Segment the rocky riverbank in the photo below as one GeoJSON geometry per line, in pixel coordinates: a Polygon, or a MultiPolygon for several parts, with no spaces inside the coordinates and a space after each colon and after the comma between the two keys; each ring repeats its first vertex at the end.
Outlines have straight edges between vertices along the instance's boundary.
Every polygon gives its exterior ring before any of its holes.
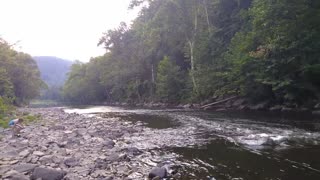
{"type": "MultiPolygon", "coordinates": [[[[20,109],[20,111],[42,116],[39,122],[28,126],[23,130],[20,137],[12,137],[9,129],[0,132],[0,179],[36,179],[41,178],[44,180],[71,179],[69,180],[88,179],[145,179],[150,175],[154,177],[153,173],[149,174],[150,172],[166,174],[167,168],[153,168],[158,167],[170,167],[170,162],[166,160],[169,155],[172,159],[173,154],[167,155],[152,150],[160,147],[165,144],[169,144],[172,139],[158,136],[156,132],[147,129],[140,123],[133,123],[121,121],[117,118],[107,117],[97,117],[75,114],[70,114],[66,113],[60,108],[33,108],[28,109],[20,109]]],[[[179,136],[170,135],[171,138],[179,138],[179,136]]],[[[169,130],[168,133],[175,133],[169,130]]]]}

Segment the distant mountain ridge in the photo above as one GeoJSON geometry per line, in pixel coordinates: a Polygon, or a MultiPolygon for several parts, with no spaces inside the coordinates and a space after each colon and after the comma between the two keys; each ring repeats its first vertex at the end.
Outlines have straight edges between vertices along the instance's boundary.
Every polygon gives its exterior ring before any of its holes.
{"type": "Polygon", "coordinates": [[[67,73],[69,72],[71,67],[74,62],[69,60],[62,59],[57,57],[49,56],[36,56],[32,58],[36,61],[36,62],[39,68],[41,75],[42,80],[46,82],[46,83],[49,87],[62,87],[67,77],[67,73]]]}

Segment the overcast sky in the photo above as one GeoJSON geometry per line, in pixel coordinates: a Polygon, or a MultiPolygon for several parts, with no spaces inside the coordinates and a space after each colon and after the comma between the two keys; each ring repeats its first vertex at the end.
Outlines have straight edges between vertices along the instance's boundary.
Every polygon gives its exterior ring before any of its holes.
{"type": "Polygon", "coordinates": [[[30,54],[33,56],[55,56],[66,59],[87,62],[90,57],[101,55],[105,52],[102,48],[96,46],[103,32],[117,27],[121,21],[129,22],[136,17],[138,9],[134,10],[128,10],[128,5],[131,0],[0,0],[0,36],[11,43],[19,42],[16,49],[30,54]]]}

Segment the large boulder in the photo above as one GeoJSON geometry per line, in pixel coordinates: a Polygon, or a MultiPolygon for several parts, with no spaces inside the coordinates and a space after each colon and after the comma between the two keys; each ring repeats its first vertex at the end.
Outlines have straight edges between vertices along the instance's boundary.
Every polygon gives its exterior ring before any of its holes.
{"type": "Polygon", "coordinates": [[[63,179],[66,174],[66,172],[64,171],[60,171],[52,169],[38,167],[36,168],[35,168],[30,178],[32,180],[42,179],[43,180],[59,180],[63,179]]]}
{"type": "Polygon", "coordinates": [[[155,167],[157,168],[152,169],[148,176],[151,180],[152,179],[156,177],[162,178],[166,178],[167,176],[167,169],[164,167],[158,168],[160,167],[155,167]]]}

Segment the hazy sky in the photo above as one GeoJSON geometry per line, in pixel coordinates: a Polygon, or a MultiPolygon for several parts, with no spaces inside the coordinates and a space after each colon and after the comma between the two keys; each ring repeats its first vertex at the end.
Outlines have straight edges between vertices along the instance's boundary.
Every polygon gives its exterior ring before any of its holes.
{"type": "Polygon", "coordinates": [[[136,17],[138,9],[134,10],[128,10],[128,5],[131,0],[0,0],[0,36],[11,43],[19,42],[16,49],[30,54],[33,56],[39,56],[43,55],[60,57],[65,59],[87,61],[92,57],[102,55],[105,51],[100,47],[96,46],[103,32],[117,27],[121,21],[129,22],[136,17]]]}

